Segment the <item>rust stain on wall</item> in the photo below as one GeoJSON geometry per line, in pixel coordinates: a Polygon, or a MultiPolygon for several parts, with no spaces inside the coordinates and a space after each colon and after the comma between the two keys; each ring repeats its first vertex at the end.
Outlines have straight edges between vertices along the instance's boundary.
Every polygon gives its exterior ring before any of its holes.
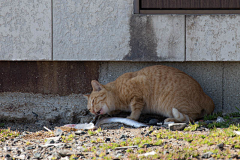
{"type": "Polygon", "coordinates": [[[92,89],[91,86],[91,80],[98,80],[99,74],[99,62],[0,62],[0,92],[12,92],[35,93],[49,94],[68,95],[73,93],[77,94],[82,93],[90,93],[92,89]]]}
{"type": "Polygon", "coordinates": [[[157,39],[154,30],[152,22],[152,17],[150,16],[133,15],[130,20],[130,46],[131,50],[130,51],[123,59],[124,60],[146,61],[156,61],[160,59],[157,55],[157,39]]]}

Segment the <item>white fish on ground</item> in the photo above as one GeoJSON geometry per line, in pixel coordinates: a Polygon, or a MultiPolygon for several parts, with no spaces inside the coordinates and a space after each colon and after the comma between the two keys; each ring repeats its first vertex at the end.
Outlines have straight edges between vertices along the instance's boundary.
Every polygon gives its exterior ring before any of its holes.
{"type": "Polygon", "coordinates": [[[143,127],[147,127],[148,125],[137,121],[126,118],[116,117],[110,117],[112,118],[107,118],[101,119],[97,122],[95,126],[98,128],[101,124],[110,123],[122,123],[126,125],[131,126],[135,128],[143,127]]]}
{"type": "Polygon", "coordinates": [[[122,123],[126,125],[131,126],[135,128],[143,127],[147,127],[149,125],[139,122],[126,118],[114,117],[110,117],[112,118],[105,118],[101,119],[98,121],[97,122],[95,126],[93,123],[77,124],[70,124],[64,125],[64,127],[68,127],[78,129],[95,129],[99,127],[100,127],[100,125],[108,123],[122,123]]]}

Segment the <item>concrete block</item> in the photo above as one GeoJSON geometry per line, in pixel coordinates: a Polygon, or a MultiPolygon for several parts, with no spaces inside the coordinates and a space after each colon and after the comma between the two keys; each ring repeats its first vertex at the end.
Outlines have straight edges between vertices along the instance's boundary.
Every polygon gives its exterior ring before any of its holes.
{"type": "Polygon", "coordinates": [[[0,93],[1,98],[0,101],[1,108],[0,117],[0,121],[3,121],[19,123],[28,123],[43,124],[47,124],[51,123],[55,124],[57,123],[61,125],[68,123],[79,123],[80,121],[84,121],[84,119],[88,113],[87,106],[87,102],[85,98],[80,94],[72,94],[68,96],[50,95],[52,94],[46,95],[40,94],[24,93],[14,92],[16,93],[7,92],[5,93],[0,93]]]}
{"type": "Polygon", "coordinates": [[[167,63],[153,63],[121,62],[105,62],[101,64],[100,70],[99,81],[103,84],[105,84],[115,80],[118,77],[124,73],[129,72],[133,72],[141,69],[148,66],[157,65],[165,65],[177,68],[183,71],[194,78],[196,80],[197,80],[202,87],[205,93],[210,96],[213,100],[215,104],[215,112],[222,111],[222,82],[223,64],[219,62],[220,63],[206,62],[187,62],[179,63],[181,62],[167,63]]]}
{"type": "Polygon", "coordinates": [[[239,61],[240,59],[240,15],[200,15],[202,16],[194,15],[186,16],[186,60],[189,61],[239,61]]]}
{"type": "Polygon", "coordinates": [[[239,88],[240,80],[240,72],[239,74],[240,63],[234,62],[226,62],[228,63],[224,63],[224,67],[223,84],[223,97],[224,101],[223,110],[228,113],[231,112],[239,112],[236,108],[237,106],[240,110],[240,86],[239,88]]]}
{"type": "Polygon", "coordinates": [[[168,15],[133,15],[133,0],[118,0],[114,1],[110,0],[86,0],[82,1],[72,0],[57,0],[53,2],[53,48],[53,60],[76,60],[117,61],[183,61],[185,58],[184,48],[185,44],[184,39],[184,25],[185,19],[183,15],[178,16],[168,15]]]}
{"type": "Polygon", "coordinates": [[[183,15],[141,15],[133,15],[130,20],[130,40],[129,44],[130,46],[130,50],[128,54],[124,56],[123,60],[132,61],[185,61],[185,37],[184,32],[185,34],[184,24],[185,20],[183,15]]]}
{"type": "Polygon", "coordinates": [[[0,9],[1,13],[0,20],[0,60],[51,60],[52,55],[51,33],[51,1],[47,0],[37,1],[39,2],[32,1],[14,0],[12,1],[0,1],[0,9]]]}

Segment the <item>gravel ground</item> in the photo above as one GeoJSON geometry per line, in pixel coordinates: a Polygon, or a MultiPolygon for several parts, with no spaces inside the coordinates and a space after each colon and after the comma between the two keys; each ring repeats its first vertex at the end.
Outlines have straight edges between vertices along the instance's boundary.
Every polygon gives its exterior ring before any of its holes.
{"type": "MultiPolygon", "coordinates": [[[[105,124],[101,126],[101,128],[95,131],[89,130],[77,130],[61,127],[49,128],[53,130],[51,132],[44,129],[32,132],[28,131],[13,132],[5,127],[1,127],[0,142],[0,159],[61,159],[65,160],[72,159],[236,159],[240,158],[240,136],[233,130],[240,130],[240,126],[237,126],[225,129],[210,129],[193,125],[189,125],[182,131],[172,131],[166,126],[154,126],[142,128],[134,128],[118,123],[111,124],[105,124]]],[[[24,128],[31,129],[31,125],[24,124],[24,128]]]]}

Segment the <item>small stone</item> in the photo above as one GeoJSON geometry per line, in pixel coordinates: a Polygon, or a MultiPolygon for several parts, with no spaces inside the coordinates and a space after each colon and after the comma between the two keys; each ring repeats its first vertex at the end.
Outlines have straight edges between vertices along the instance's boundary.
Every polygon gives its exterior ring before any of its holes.
{"type": "Polygon", "coordinates": [[[49,151],[50,151],[50,152],[54,150],[54,147],[52,146],[46,149],[49,151]]]}
{"type": "Polygon", "coordinates": [[[120,147],[116,147],[115,150],[123,149],[123,150],[131,148],[138,148],[138,146],[136,145],[134,146],[128,146],[120,147]]]}
{"type": "Polygon", "coordinates": [[[41,141],[40,140],[36,140],[35,143],[41,143],[41,141]]]}
{"type": "Polygon", "coordinates": [[[124,156],[124,154],[123,153],[119,153],[115,156],[118,158],[124,156]]]}
{"type": "Polygon", "coordinates": [[[125,135],[121,135],[120,139],[123,139],[127,137],[125,135]]]}
{"type": "Polygon", "coordinates": [[[20,156],[21,155],[21,151],[19,150],[17,150],[17,155],[20,156]]]}
{"type": "Polygon", "coordinates": [[[206,125],[213,123],[213,121],[211,120],[207,120],[205,121],[206,125]]]}
{"type": "Polygon", "coordinates": [[[3,150],[7,151],[11,151],[11,148],[7,146],[3,148],[5,149],[3,150]]]}
{"type": "Polygon", "coordinates": [[[8,154],[5,155],[5,160],[12,160],[11,156],[8,154]]]}
{"type": "Polygon", "coordinates": [[[21,134],[24,136],[28,134],[30,134],[26,131],[25,131],[21,134]]]}
{"type": "Polygon", "coordinates": [[[40,159],[39,158],[41,157],[41,153],[38,152],[34,154],[34,158],[40,159]]]}
{"type": "Polygon", "coordinates": [[[240,131],[234,131],[235,134],[240,135],[240,131]]]}
{"type": "Polygon", "coordinates": [[[217,145],[217,149],[218,148],[222,150],[224,146],[224,143],[221,143],[217,145]]]}
{"type": "Polygon", "coordinates": [[[109,141],[110,143],[110,138],[106,138],[105,141],[106,142],[108,142],[109,141]]]}
{"type": "Polygon", "coordinates": [[[61,136],[63,132],[61,129],[58,128],[54,130],[54,135],[57,136],[61,136]]]}
{"type": "Polygon", "coordinates": [[[158,119],[151,119],[149,122],[150,125],[157,125],[158,121],[158,119]]]}
{"type": "Polygon", "coordinates": [[[207,128],[205,128],[205,131],[208,131],[206,132],[211,131],[207,128]]]}
{"type": "Polygon", "coordinates": [[[207,152],[203,154],[202,157],[203,158],[210,158],[213,153],[211,152],[207,152]]]}
{"type": "MultiPolygon", "coordinates": [[[[55,152],[51,155],[57,159],[60,159],[62,157],[56,152],[55,152]]],[[[73,159],[74,159],[74,158],[73,157],[73,159]]]]}
{"type": "Polygon", "coordinates": [[[148,152],[143,154],[139,154],[138,157],[145,156],[145,157],[153,155],[155,155],[157,153],[154,151],[150,152],[148,152]]]}
{"type": "Polygon", "coordinates": [[[84,147],[80,146],[77,146],[77,150],[82,151],[84,151],[84,147]]]}
{"type": "Polygon", "coordinates": [[[35,146],[28,146],[27,145],[26,150],[30,150],[35,149],[35,146]]]}
{"type": "Polygon", "coordinates": [[[18,138],[14,138],[13,143],[15,143],[21,140],[17,137],[18,138]]]}
{"type": "Polygon", "coordinates": [[[63,157],[67,156],[71,156],[72,154],[76,154],[72,151],[67,149],[65,149],[57,151],[59,155],[63,157]]]}
{"type": "Polygon", "coordinates": [[[233,154],[232,153],[231,158],[236,158],[237,160],[238,156],[237,154],[233,154]]]}
{"type": "Polygon", "coordinates": [[[149,148],[151,146],[149,144],[145,144],[144,143],[143,148],[149,148]]]}
{"type": "Polygon", "coordinates": [[[47,144],[51,144],[55,143],[54,140],[50,139],[49,139],[44,143],[47,144]]]}
{"type": "Polygon", "coordinates": [[[204,127],[200,127],[195,130],[199,131],[204,131],[206,129],[204,127]]]}
{"type": "Polygon", "coordinates": [[[25,160],[25,158],[26,156],[22,154],[23,155],[21,155],[14,157],[16,159],[25,160]]]}
{"type": "Polygon", "coordinates": [[[46,140],[47,140],[45,144],[49,144],[58,143],[61,137],[49,137],[51,138],[46,138],[46,140]]]}
{"type": "Polygon", "coordinates": [[[225,122],[225,120],[221,117],[220,116],[218,117],[217,118],[216,122],[219,123],[225,122]]]}
{"type": "Polygon", "coordinates": [[[69,157],[65,156],[67,157],[61,157],[61,160],[69,160],[69,157]]]}
{"type": "Polygon", "coordinates": [[[176,131],[176,130],[180,131],[184,129],[187,125],[186,123],[176,123],[172,124],[169,124],[168,126],[171,131],[176,131]]]}
{"type": "Polygon", "coordinates": [[[77,135],[82,135],[86,134],[86,132],[79,130],[78,130],[74,133],[77,135]]]}

